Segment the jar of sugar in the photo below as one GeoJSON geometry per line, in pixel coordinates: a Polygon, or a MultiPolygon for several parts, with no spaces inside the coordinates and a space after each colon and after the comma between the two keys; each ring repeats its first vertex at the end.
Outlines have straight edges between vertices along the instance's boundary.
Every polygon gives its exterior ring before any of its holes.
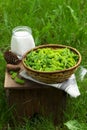
{"type": "Polygon", "coordinates": [[[33,40],[32,32],[31,28],[26,26],[17,26],[19,27],[15,27],[12,31],[11,46],[11,51],[14,53],[21,59],[26,52],[31,49],[35,47],[34,38],[33,40]]]}

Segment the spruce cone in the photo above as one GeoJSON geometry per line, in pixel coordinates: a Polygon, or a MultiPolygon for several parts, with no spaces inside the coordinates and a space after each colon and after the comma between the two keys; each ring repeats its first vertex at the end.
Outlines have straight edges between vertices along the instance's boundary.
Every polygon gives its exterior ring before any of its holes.
{"type": "Polygon", "coordinates": [[[11,51],[7,50],[8,51],[4,52],[4,57],[8,65],[9,64],[14,64],[15,65],[19,63],[20,61],[17,56],[13,53],[11,51]]]}

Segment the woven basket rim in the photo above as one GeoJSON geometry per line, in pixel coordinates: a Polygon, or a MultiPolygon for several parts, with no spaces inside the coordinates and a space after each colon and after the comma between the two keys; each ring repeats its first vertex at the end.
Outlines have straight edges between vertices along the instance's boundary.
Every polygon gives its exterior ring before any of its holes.
{"type": "Polygon", "coordinates": [[[32,49],[31,49],[24,54],[22,61],[23,66],[28,70],[29,70],[33,72],[45,74],[59,73],[64,73],[66,71],[71,71],[79,66],[81,62],[82,58],[80,53],[77,49],[70,46],[63,45],[59,44],[44,44],[46,45],[41,45],[37,46],[32,49]],[[24,64],[24,59],[25,59],[27,54],[34,50],[36,50],[40,48],[45,48],[43,47],[47,48],[45,47],[55,47],[64,48],[68,48],[74,52],[79,56],[79,59],[76,65],[74,65],[74,66],[67,69],[61,70],[52,71],[48,72],[49,71],[43,71],[35,70],[30,67],[27,67],[25,63],[24,64]]]}

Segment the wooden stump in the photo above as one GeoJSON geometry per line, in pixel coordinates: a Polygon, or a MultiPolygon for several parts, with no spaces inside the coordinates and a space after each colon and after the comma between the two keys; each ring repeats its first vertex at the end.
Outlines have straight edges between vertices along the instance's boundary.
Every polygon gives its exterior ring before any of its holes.
{"type": "Polygon", "coordinates": [[[63,91],[53,87],[40,84],[34,82],[29,80],[26,80],[26,83],[23,85],[18,84],[13,80],[11,78],[8,72],[6,70],[5,78],[5,82],[4,86],[6,93],[7,99],[9,106],[15,105],[14,106],[15,108],[14,112],[14,116],[17,122],[18,120],[18,122],[22,121],[23,117],[32,117],[35,113],[40,114],[46,116],[52,116],[55,124],[62,122],[63,118],[63,113],[65,109],[66,103],[66,93],[63,91]]]}

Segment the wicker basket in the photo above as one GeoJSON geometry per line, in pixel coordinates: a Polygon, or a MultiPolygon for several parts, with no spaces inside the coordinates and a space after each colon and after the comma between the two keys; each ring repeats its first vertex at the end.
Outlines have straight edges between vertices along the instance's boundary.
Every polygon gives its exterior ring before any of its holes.
{"type": "Polygon", "coordinates": [[[37,80],[41,82],[52,84],[53,83],[58,83],[62,82],[66,80],[73,74],[80,64],[81,62],[81,55],[80,54],[76,49],[69,46],[56,44],[45,44],[47,45],[42,45],[34,48],[34,49],[29,50],[24,56],[22,61],[23,65],[26,70],[28,74],[28,75],[37,80]],[[62,48],[66,48],[67,47],[68,48],[79,56],[79,59],[76,65],[70,68],[64,70],[51,72],[43,72],[31,69],[32,68],[27,67],[25,63],[24,64],[24,59],[25,59],[27,54],[31,52],[32,50],[36,50],[40,48],[40,49],[43,48],[51,48],[55,49],[62,48]]]}

